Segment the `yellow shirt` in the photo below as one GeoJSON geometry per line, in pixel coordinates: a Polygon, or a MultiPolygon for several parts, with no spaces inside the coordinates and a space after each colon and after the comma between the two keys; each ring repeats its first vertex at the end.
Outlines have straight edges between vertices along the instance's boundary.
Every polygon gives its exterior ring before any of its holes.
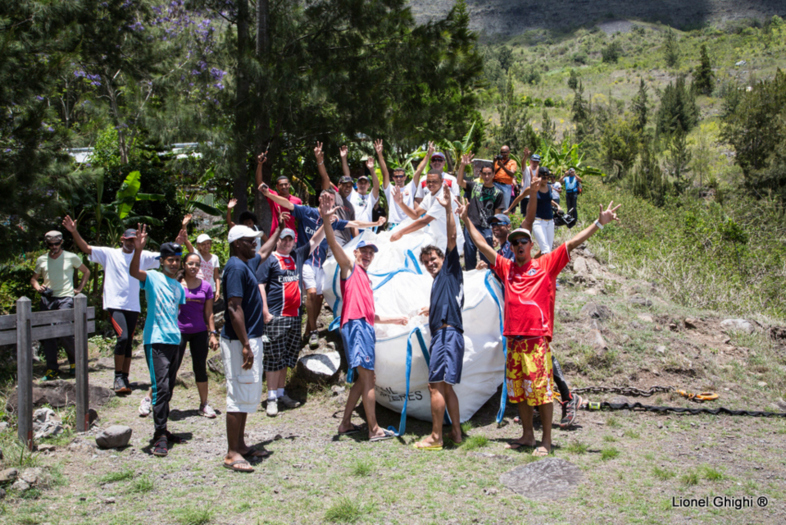
{"type": "Polygon", "coordinates": [[[81,259],[75,254],[67,251],[63,251],[60,256],[54,259],[50,257],[48,253],[39,257],[36,262],[35,273],[39,275],[43,278],[43,286],[50,288],[53,292],[52,297],[74,297],[74,288],[73,284],[74,276],[74,270],[80,268],[83,264],[81,259]]]}

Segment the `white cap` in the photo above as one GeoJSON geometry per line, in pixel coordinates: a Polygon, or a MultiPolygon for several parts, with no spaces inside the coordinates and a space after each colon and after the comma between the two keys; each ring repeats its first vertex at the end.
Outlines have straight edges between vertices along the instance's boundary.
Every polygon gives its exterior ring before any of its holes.
{"type": "Polygon", "coordinates": [[[290,237],[294,239],[296,238],[296,234],[295,234],[294,230],[293,230],[289,228],[285,228],[281,233],[280,235],[280,239],[282,239],[286,237],[290,237]]]}
{"type": "Polygon", "coordinates": [[[246,226],[242,225],[234,225],[230,230],[228,236],[228,242],[231,243],[239,239],[244,238],[255,238],[263,236],[263,231],[256,231],[246,226]]]}
{"type": "Polygon", "coordinates": [[[212,241],[211,237],[207,234],[203,233],[204,234],[200,234],[197,238],[196,243],[199,244],[206,241],[212,241]]]}

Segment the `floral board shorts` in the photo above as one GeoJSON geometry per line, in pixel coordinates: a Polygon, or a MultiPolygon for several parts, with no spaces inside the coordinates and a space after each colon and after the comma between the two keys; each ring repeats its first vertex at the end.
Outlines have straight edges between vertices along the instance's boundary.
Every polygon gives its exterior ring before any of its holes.
{"type": "Polygon", "coordinates": [[[537,406],[553,402],[554,395],[552,361],[548,340],[542,337],[510,337],[508,341],[508,350],[506,368],[506,375],[508,398],[513,403],[525,402],[531,406],[537,406]]]}

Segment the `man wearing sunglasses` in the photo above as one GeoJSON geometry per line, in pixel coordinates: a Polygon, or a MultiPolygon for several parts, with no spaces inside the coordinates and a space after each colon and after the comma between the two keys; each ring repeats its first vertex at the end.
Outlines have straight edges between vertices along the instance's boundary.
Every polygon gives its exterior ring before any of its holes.
{"type": "MultiPolygon", "coordinates": [[[[601,205],[599,217],[594,223],[557,249],[536,259],[531,256],[533,242],[530,230],[523,228],[516,229],[507,236],[514,254],[514,261],[509,260],[494,252],[468,218],[465,210],[462,217],[478,250],[496,263],[491,268],[503,283],[504,289],[505,314],[503,334],[508,340],[508,356],[506,366],[506,377],[509,400],[518,405],[523,428],[523,437],[510,443],[507,448],[537,447],[532,422],[535,406],[539,410],[543,427],[542,443],[533,452],[534,456],[543,457],[551,452],[551,422],[553,418],[553,377],[551,353],[549,345],[552,338],[557,276],[570,260],[570,252],[612,221],[618,220],[616,213],[619,206],[612,208],[613,202],[604,211],[601,205]]],[[[534,215],[536,199],[530,199],[525,226],[529,226],[534,215]]]]}
{"type": "MultiPolygon", "coordinates": [[[[429,162],[429,172],[437,172],[441,177],[444,185],[448,186],[452,194],[457,198],[460,194],[460,189],[458,185],[457,178],[449,173],[445,173],[444,170],[446,163],[446,158],[444,154],[439,151],[428,156],[429,162]]],[[[431,191],[427,184],[427,181],[422,181],[419,186],[414,200],[416,204],[420,204],[431,191]]]]}
{"type": "MultiPolygon", "coordinates": [[[[50,231],[45,236],[45,241],[49,252],[36,260],[35,272],[31,280],[31,285],[41,296],[41,311],[69,309],[74,309],[74,296],[82,291],[90,275],[89,269],[76,254],[63,250],[63,240],[62,233],[58,231],[50,231]],[[78,270],[83,275],[78,287],[74,290],[74,270],[78,270]],[[38,282],[43,276],[43,286],[38,282]]],[[[58,363],[58,342],[64,347],[69,361],[69,376],[75,376],[75,357],[74,353],[75,345],[74,336],[68,336],[42,341],[47,369],[42,381],[58,379],[60,375],[58,363]]]]}
{"type": "Polygon", "coordinates": [[[383,177],[383,190],[385,194],[388,205],[388,221],[389,229],[393,229],[400,223],[407,219],[407,215],[404,211],[395,201],[393,197],[393,191],[398,191],[402,196],[404,203],[408,206],[413,207],[415,198],[422,173],[435,150],[433,142],[429,142],[428,145],[427,153],[419,164],[411,181],[406,184],[406,172],[403,167],[393,168],[393,184],[391,187],[389,173],[383,158],[380,154],[380,161],[383,177]]]}

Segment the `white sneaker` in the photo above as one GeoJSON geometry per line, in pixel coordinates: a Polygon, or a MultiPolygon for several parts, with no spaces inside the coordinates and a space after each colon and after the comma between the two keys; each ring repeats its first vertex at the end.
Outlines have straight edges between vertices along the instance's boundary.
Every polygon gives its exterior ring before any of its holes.
{"type": "Polygon", "coordinates": [[[216,418],[216,414],[214,410],[206,403],[205,405],[201,405],[199,409],[199,414],[207,418],[216,418]]]}
{"type": "Polygon", "coordinates": [[[144,397],[141,402],[138,410],[141,417],[147,417],[152,411],[152,401],[149,397],[144,397]]]}
{"type": "Polygon", "coordinates": [[[269,417],[274,417],[278,414],[278,410],[277,399],[270,399],[267,401],[266,414],[269,417]]]}
{"type": "Polygon", "coordinates": [[[295,408],[300,407],[301,403],[289,397],[289,396],[285,394],[282,396],[277,398],[277,401],[283,404],[284,407],[289,408],[295,408]]]}

